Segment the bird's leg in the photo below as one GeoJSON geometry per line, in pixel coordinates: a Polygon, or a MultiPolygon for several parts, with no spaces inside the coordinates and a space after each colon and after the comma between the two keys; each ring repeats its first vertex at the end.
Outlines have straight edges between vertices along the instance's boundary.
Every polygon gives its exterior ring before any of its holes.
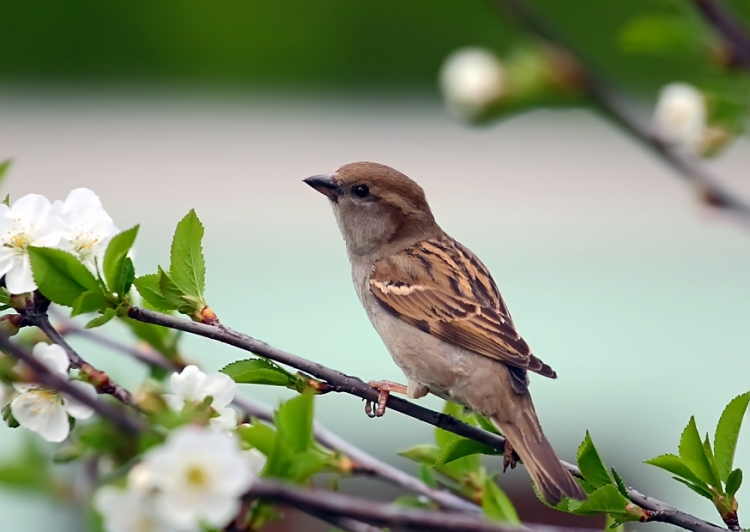
{"type": "Polygon", "coordinates": [[[391,392],[394,392],[402,394],[407,394],[407,387],[404,385],[385,380],[383,381],[370,381],[368,384],[379,391],[379,394],[376,408],[374,414],[372,413],[371,406],[369,402],[366,403],[365,410],[369,417],[382,417],[386,410],[386,403],[391,392]]]}
{"type": "Polygon", "coordinates": [[[509,440],[507,438],[504,445],[503,462],[503,472],[505,472],[510,465],[511,470],[515,468],[520,458],[514,450],[509,440]]]}

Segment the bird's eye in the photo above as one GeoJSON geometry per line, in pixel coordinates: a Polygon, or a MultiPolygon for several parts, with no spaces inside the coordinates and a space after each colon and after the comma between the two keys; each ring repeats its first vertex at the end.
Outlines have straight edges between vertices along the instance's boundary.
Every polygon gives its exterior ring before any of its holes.
{"type": "Polygon", "coordinates": [[[356,196],[360,198],[365,198],[370,195],[369,194],[369,188],[365,185],[356,185],[352,187],[352,193],[356,196]]]}

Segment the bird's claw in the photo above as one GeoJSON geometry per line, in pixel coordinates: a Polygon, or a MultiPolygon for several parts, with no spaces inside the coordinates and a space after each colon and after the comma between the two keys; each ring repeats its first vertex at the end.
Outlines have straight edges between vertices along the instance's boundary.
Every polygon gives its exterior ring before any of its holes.
{"type": "Polygon", "coordinates": [[[371,381],[367,384],[379,391],[377,402],[366,400],[365,408],[365,412],[370,418],[381,417],[385,414],[387,402],[391,391],[394,392],[406,394],[407,390],[406,386],[388,381],[371,381]],[[373,406],[375,407],[373,412],[373,406]]]}
{"type": "Polygon", "coordinates": [[[503,472],[504,474],[509,466],[513,470],[518,462],[519,458],[517,454],[508,440],[506,439],[504,447],[503,458],[503,472]]]}

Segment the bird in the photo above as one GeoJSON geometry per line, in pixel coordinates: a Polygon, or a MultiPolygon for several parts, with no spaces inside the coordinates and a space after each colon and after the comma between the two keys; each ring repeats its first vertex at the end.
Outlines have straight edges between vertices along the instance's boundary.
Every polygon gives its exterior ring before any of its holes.
{"type": "Polygon", "coordinates": [[[406,379],[406,386],[388,381],[370,381],[380,393],[376,414],[383,415],[389,392],[405,393],[409,398],[417,399],[431,393],[487,417],[506,439],[504,465],[513,467],[518,456],[525,466],[538,490],[549,504],[557,506],[565,496],[579,500],[587,498],[581,486],[560,462],[543,432],[528,390],[528,371],[556,379],[553,369],[533,355],[526,341],[519,335],[506,305],[488,269],[471,251],[444,232],[435,219],[422,188],[414,181],[394,168],[374,162],[354,162],[343,166],[331,173],[315,175],[302,180],[329,199],[347,249],[355,290],[371,322],[406,379]]]}

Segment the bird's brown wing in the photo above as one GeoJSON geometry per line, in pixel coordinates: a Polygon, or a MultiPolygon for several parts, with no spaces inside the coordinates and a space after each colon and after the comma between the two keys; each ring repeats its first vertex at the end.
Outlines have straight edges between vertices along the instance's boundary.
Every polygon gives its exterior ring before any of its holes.
{"type": "Polygon", "coordinates": [[[497,360],[515,368],[532,371],[555,379],[555,372],[532,354],[527,344],[516,331],[511,318],[495,284],[486,268],[474,254],[446,235],[419,243],[376,263],[369,281],[371,291],[386,310],[408,323],[451,344],[497,360]]]}

